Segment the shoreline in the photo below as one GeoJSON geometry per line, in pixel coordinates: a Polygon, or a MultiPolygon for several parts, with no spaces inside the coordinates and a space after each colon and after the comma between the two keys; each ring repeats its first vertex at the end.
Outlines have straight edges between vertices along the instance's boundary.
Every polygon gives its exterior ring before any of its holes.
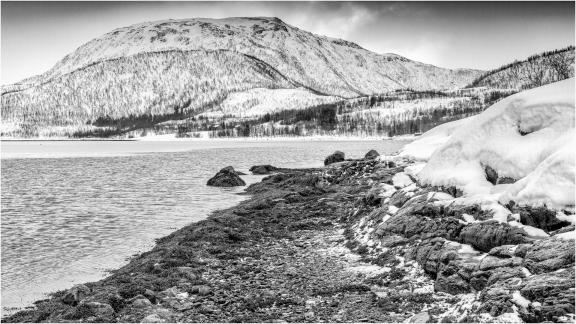
{"type": "Polygon", "coordinates": [[[206,219],[184,227],[159,240],[152,250],[133,257],[128,264],[102,280],[55,293],[48,299],[36,302],[36,308],[22,311],[2,319],[6,322],[32,321],[133,322],[367,322],[438,321],[509,322],[519,320],[570,322],[574,309],[574,253],[574,240],[555,239],[533,240],[520,229],[512,229],[509,225],[483,221],[488,216],[475,206],[439,208],[437,201],[451,197],[449,189],[397,184],[393,178],[411,164],[399,160],[392,164],[387,161],[362,159],[337,163],[321,169],[286,169],[249,186],[245,193],[251,197],[228,209],[215,211],[206,219]]]}
{"type": "Polygon", "coordinates": [[[290,137],[286,136],[268,137],[244,137],[192,138],[177,138],[172,134],[167,134],[173,137],[160,135],[156,136],[133,138],[120,139],[110,138],[84,138],[80,139],[68,138],[0,138],[0,142],[84,142],[147,142],[163,142],[167,141],[182,142],[207,142],[212,141],[235,142],[282,141],[371,141],[392,140],[407,141],[415,139],[419,135],[412,135],[412,134],[389,137],[369,136],[371,137],[353,136],[298,136],[290,137]]]}

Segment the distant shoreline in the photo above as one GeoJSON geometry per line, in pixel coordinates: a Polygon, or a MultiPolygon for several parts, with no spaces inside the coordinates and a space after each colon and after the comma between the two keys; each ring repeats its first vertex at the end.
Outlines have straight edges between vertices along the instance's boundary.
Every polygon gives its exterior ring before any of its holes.
{"type": "Polygon", "coordinates": [[[48,141],[53,142],[59,141],[60,142],[71,142],[90,141],[100,141],[104,142],[111,141],[137,141],[139,140],[131,139],[0,139],[0,142],[44,142],[48,141]]]}
{"type": "Polygon", "coordinates": [[[6,139],[0,138],[0,142],[163,142],[167,141],[182,142],[198,142],[221,141],[357,141],[361,140],[366,141],[395,140],[412,140],[419,135],[409,134],[391,137],[387,137],[369,136],[365,137],[357,136],[309,136],[287,137],[230,137],[208,138],[181,138],[162,136],[155,136],[126,139],[100,138],[84,138],[80,139],[66,138],[10,138],[6,139]]]}

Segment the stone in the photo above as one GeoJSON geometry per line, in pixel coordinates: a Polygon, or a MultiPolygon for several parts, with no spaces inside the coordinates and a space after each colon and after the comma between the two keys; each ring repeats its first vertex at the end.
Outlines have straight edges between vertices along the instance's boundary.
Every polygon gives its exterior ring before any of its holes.
{"type": "Polygon", "coordinates": [[[198,279],[198,277],[196,273],[192,267],[177,267],[176,270],[181,274],[185,276],[188,280],[193,281],[198,279]]]}
{"type": "Polygon", "coordinates": [[[343,162],[345,159],[345,155],[343,152],[339,151],[335,151],[335,152],[325,158],[324,163],[325,166],[335,163],[339,162],[343,162]]]}
{"type": "Polygon", "coordinates": [[[521,295],[534,303],[537,302],[541,304],[539,311],[535,314],[537,318],[533,318],[534,322],[552,321],[559,316],[566,316],[567,314],[574,313],[575,297],[575,291],[574,268],[571,267],[550,273],[545,273],[531,276],[525,280],[527,281],[520,290],[521,295]]]}
{"type": "Polygon", "coordinates": [[[521,207],[517,206],[513,208],[513,212],[520,215],[520,222],[525,225],[527,225],[541,229],[548,232],[555,231],[567,226],[571,225],[571,223],[567,221],[563,221],[559,220],[556,216],[556,211],[550,210],[545,207],[533,207],[525,206],[521,207]]]}
{"type": "Polygon", "coordinates": [[[452,294],[458,294],[467,293],[471,291],[470,285],[459,275],[456,273],[448,276],[444,276],[441,272],[437,277],[434,286],[435,291],[446,292],[452,294]]]}
{"type": "Polygon", "coordinates": [[[148,299],[142,296],[139,297],[141,298],[136,298],[136,299],[132,301],[132,306],[136,308],[145,308],[151,306],[152,304],[148,299]]]}
{"type": "Polygon", "coordinates": [[[84,302],[80,304],[82,305],[89,308],[95,316],[102,318],[108,318],[112,316],[115,312],[111,305],[105,303],[95,302],[88,302],[84,303],[84,302]]]}
{"type": "Polygon", "coordinates": [[[367,159],[374,159],[380,156],[380,155],[377,151],[372,149],[373,150],[371,150],[367,153],[366,154],[364,158],[367,159]]]}
{"type": "Polygon", "coordinates": [[[545,273],[568,267],[573,266],[575,261],[575,244],[574,240],[566,240],[550,238],[550,239],[541,240],[536,242],[530,247],[526,253],[524,263],[527,269],[531,272],[535,274],[545,273]]]}
{"type": "Polygon", "coordinates": [[[246,184],[236,173],[233,167],[229,166],[222,169],[212,178],[208,180],[207,185],[209,186],[224,187],[245,186],[246,184]]]}
{"type": "Polygon", "coordinates": [[[498,174],[494,169],[489,166],[485,166],[485,176],[487,181],[488,181],[494,185],[496,185],[498,180],[498,174]]]}
{"type": "Polygon", "coordinates": [[[500,267],[502,268],[497,268],[490,271],[490,275],[487,281],[487,285],[490,286],[497,283],[501,281],[507,280],[511,278],[525,278],[526,274],[521,267],[500,267]]]}
{"type": "Polygon", "coordinates": [[[501,245],[503,246],[498,246],[491,249],[488,253],[490,255],[502,258],[511,258],[515,256],[515,250],[516,250],[518,246],[516,245],[501,245]]]}
{"type": "Polygon", "coordinates": [[[304,316],[307,321],[313,321],[315,318],[315,313],[313,311],[309,311],[309,312],[304,313],[304,316]]]}
{"type": "Polygon", "coordinates": [[[211,291],[210,287],[203,285],[192,286],[191,291],[192,293],[196,293],[200,295],[206,295],[210,293],[211,291]]]}
{"type": "Polygon", "coordinates": [[[497,184],[512,184],[516,182],[517,180],[513,178],[509,177],[502,177],[497,179],[497,184]]]}
{"type": "Polygon", "coordinates": [[[410,238],[419,234],[422,238],[441,237],[453,240],[457,238],[463,225],[454,217],[444,217],[442,206],[437,206],[420,200],[427,198],[425,197],[414,197],[408,202],[393,216],[384,223],[379,225],[377,228],[378,233],[387,234],[391,233],[410,238]]]}
{"type": "Polygon", "coordinates": [[[141,323],[165,323],[168,321],[156,314],[152,314],[147,316],[143,319],[142,319],[141,323]]]}
{"type": "Polygon", "coordinates": [[[86,285],[81,284],[77,285],[76,285],[69,289],[62,299],[62,303],[70,305],[74,306],[77,305],[80,301],[89,295],[91,291],[86,285]]]}
{"type": "Polygon", "coordinates": [[[390,198],[389,204],[394,206],[398,208],[401,208],[410,198],[408,194],[404,191],[403,190],[399,190],[395,192],[394,193],[390,198]]]}
{"type": "Polygon", "coordinates": [[[427,323],[430,319],[430,315],[427,313],[429,312],[422,312],[413,316],[409,319],[409,323],[427,323]]]}
{"type": "Polygon", "coordinates": [[[208,295],[210,292],[211,291],[209,287],[207,286],[200,286],[198,290],[198,294],[201,295],[208,295]]]}
{"type": "Polygon", "coordinates": [[[271,165],[255,165],[257,166],[252,166],[249,170],[252,174],[259,175],[264,175],[269,174],[278,170],[278,168],[271,165]]]}
{"type": "Polygon", "coordinates": [[[486,222],[474,223],[465,226],[461,231],[459,237],[459,242],[472,245],[475,248],[484,252],[489,252],[492,248],[503,245],[512,245],[530,242],[531,241],[523,229],[504,224],[497,221],[484,221],[486,222]]]}
{"type": "Polygon", "coordinates": [[[479,269],[483,271],[503,267],[513,267],[518,266],[522,264],[522,259],[517,257],[507,258],[501,258],[489,255],[489,256],[484,257],[480,263],[479,269]]]}

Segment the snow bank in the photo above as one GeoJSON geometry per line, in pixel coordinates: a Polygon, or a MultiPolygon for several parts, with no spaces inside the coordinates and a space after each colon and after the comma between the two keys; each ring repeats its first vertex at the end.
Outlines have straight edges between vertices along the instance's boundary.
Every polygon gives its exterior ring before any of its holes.
{"type": "Polygon", "coordinates": [[[407,145],[400,151],[399,155],[405,157],[411,158],[415,160],[428,160],[434,151],[448,141],[455,130],[465,124],[470,122],[476,116],[473,116],[440,125],[425,133],[415,141],[407,145]]]}
{"type": "Polygon", "coordinates": [[[406,146],[402,151],[402,155],[429,161],[416,176],[425,184],[444,186],[454,186],[463,190],[467,197],[496,196],[501,204],[512,200],[519,204],[536,206],[545,204],[552,208],[561,208],[574,205],[575,150],[574,129],[575,108],[574,101],[574,78],[519,93],[501,100],[477,116],[442,125],[424,134],[421,138],[406,146]],[[516,179],[516,183],[494,185],[486,179],[486,166],[496,171],[499,178],[505,177],[516,179]]]}

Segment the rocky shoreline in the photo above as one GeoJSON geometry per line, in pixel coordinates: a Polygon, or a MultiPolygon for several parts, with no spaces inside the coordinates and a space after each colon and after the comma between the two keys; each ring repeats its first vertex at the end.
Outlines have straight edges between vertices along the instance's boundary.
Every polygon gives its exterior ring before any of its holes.
{"type": "Polygon", "coordinates": [[[232,208],[215,212],[205,220],[189,225],[159,240],[153,250],[134,257],[128,264],[101,281],[79,285],[35,303],[35,307],[1,319],[5,322],[400,322],[495,322],[532,321],[574,322],[574,240],[561,236],[575,226],[557,222],[553,215],[547,217],[548,221],[533,221],[547,210],[522,210],[520,222],[539,227],[551,236],[546,238],[534,238],[520,228],[489,220],[489,213],[476,206],[454,206],[441,203],[459,194],[452,188],[421,187],[403,171],[410,161],[368,158],[360,160],[338,162],[321,169],[276,169],[259,183],[251,185],[246,191],[252,197],[232,208]]]}

